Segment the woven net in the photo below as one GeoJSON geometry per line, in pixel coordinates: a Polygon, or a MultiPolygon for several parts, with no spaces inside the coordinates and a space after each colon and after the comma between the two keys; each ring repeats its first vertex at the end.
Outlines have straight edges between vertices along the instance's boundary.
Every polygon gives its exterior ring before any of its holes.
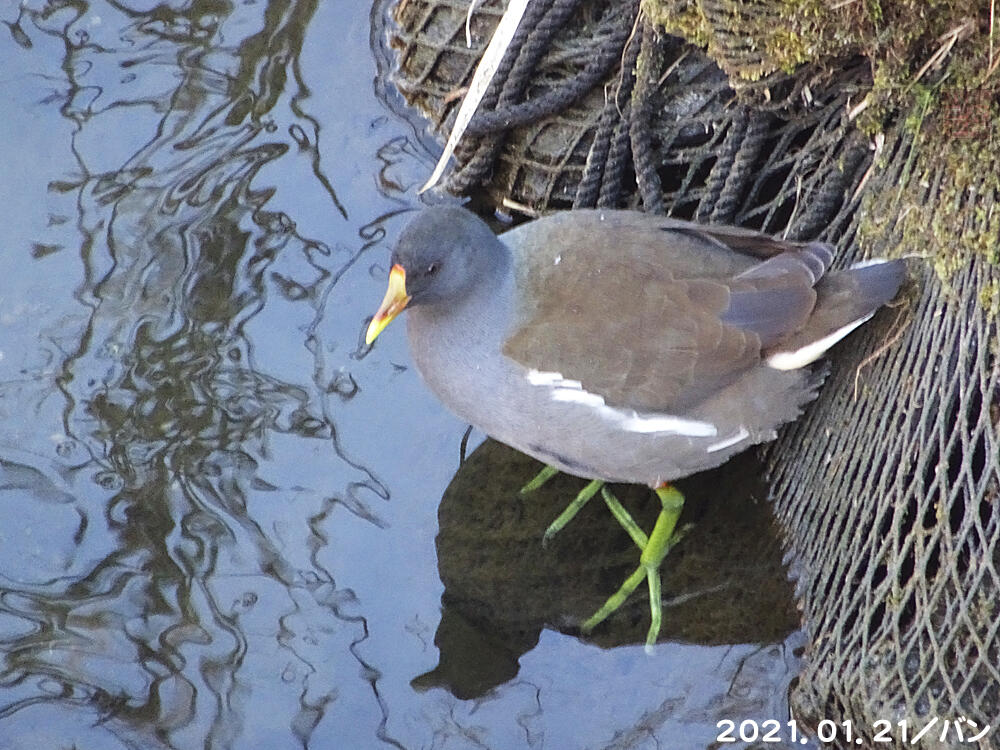
{"type": "MultiPolygon", "coordinates": [[[[919,293],[898,309],[884,344],[873,352],[849,347],[835,358],[835,371],[816,406],[768,449],[777,513],[798,563],[800,591],[813,643],[795,695],[797,710],[814,721],[840,715],[867,722],[905,720],[918,729],[938,717],[938,728],[923,747],[968,747],[953,729],[939,744],[943,720],[964,717],[995,726],[1000,715],[1000,590],[1000,510],[997,505],[1000,482],[1000,381],[996,297],[998,267],[987,258],[972,254],[945,283],[926,273],[919,293]]],[[[869,207],[875,214],[895,201],[904,206],[930,205],[947,212],[947,197],[955,188],[942,165],[928,164],[905,173],[913,142],[893,144],[897,154],[880,180],[889,187],[869,207]]],[[[956,248],[966,236],[996,235],[988,218],[994,210],[995,195],[967,186],[959,214],[949,225],[956,248]]],[[[879,243],[887,248],[905,242],[909,219],[896,217],[879,243]]],[[[982,747],[996,747],[996,740],[983,740],[982,747]]]]}
{"type": "MultiPolygon", "coordinates": [[[[992,732],[969,744],[986,724],[1000,725],[1000,510],[997,505],[1000,476],[997,307],[1000,302],[997,94],[982,84],[964,97],[939,82],[987,80],[968,71],[991,72],[981,20],[948,16],[949,2],[931,3],[940,14],[930,22],[905,0],[878,4],[881,23],[925,22],[924,33],[893,34],[890,59],[913,58],[909,65],[893,68],[907,86],[886,85],[887,68],[870,57],[887,36],[868,36],[867,3],[791,3],[805,13],[787,13],[781,1],[671,0],[655,6],[632,2],[534,0],[457,157],[448,188],[457,193],[483,188],[496,204],[531,214],[580,206],[631,206],[707,222],[745,225],[797,239],[823,239],[838,245],[840,266],[862,256],[922,252],[930,257],[912,265],[913,282],[901,301],[839,348],[820,399],[763,452],[775,507],[795,573],[810,645],[790,702],[800,722],[849,721],[869,745],[878,720],[893,722],[892,740],[903,747],[898,721],[912,728],[905,747],[995,747],[992,732]],[[938,725],[913,743],[915,733],[934,720],[938,725]]],[[[426,111],[436,132],[449,131],[463,90],[505,6],[497,0],[478,3],[471,16],[472,48],[465,47],[468,1],[404,0],[394,7],[397,86],[407,100],[426,111]]]]}

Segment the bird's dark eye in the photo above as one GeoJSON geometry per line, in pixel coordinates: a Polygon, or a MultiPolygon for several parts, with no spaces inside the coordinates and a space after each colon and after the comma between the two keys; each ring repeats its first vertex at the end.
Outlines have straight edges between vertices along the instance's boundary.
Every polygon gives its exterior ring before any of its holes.
{"type": "Polygon", "coordinates": [[[439,267],[438,263],[434,262],[427,266],[426,273],[428,275],[434,275],[438,271],[439,267]]]}

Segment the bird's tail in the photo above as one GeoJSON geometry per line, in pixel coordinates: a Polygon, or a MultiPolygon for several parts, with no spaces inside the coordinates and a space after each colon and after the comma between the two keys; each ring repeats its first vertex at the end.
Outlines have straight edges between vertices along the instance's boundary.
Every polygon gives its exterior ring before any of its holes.
{"type": "Polygon", "coordinates": [[[767,353],[767,363],[775,369],[788,370],[804,367],[822,356],[827,350],[853,330],[873,316],[878,309],[895,297],[906,276],[905,261],[881,259],[860,263],[846,270],[826,274],[816,286],[817,300],[813,311],[804,327],[767,353]]]}

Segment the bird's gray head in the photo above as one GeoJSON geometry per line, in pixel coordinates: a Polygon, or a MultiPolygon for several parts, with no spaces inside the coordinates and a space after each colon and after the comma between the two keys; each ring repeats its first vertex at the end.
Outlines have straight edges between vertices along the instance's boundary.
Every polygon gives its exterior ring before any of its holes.
{"type": "Polygon", "coordinates": [[[457,207],[433,207],[421,211],[402,232],[393,253],[388,288],[382,303],[368,327],[365,340],[369,346],[387,325],[409,305],[444,303],[453,304],[472,292],[478,285],[494,283],[490,273],[504,267],[506,248],[483,221],[467,210],[457,207]]]}
{"type": "Polygon", "coordinates": [[[503,247],[492,231],[479,217],[461,207],[440,206],[423,209],[402,231],[392,255],[392,264],[400,266],[405,273],[405,287],[411,305],[453,302],[469,292],[499,260],[503,247]]]}

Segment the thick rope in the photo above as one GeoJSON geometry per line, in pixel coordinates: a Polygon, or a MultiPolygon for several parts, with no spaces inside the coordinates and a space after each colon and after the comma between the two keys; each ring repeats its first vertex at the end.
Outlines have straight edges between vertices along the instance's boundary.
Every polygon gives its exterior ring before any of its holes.
{"type": "Polygon", "coordinates": [[[634,164],[637,184],[644,208],[648,213],[664,214],[663,190],[657,167],[657,155],[652,143],[652,115],[655,102],[654,96],[658,87],[658,78],[663,65],[663,53],[653,26],[643,17],[642,22],[642,35],[636,67],[636,82],[632,97],[632,116],[629,128],[630,142],[634,164]]]}
{"type": "Polygon", "coordinates": [[[622,190],[622,181],[626,172],[631,167],[631,155],[628,123],[631,117],[631,104],[627,103],[624,107],[621,118],[616,125],[611,139],[610,146],[597,203],[598,207],[613,208],[618,206],[622,190]]]}
{"type": "MultiPolygon", "coordinates": [[[[561,112],[588,92],[603,79],[620,58],[620,51],[629,32],[632,18],[629,5],[638,6],[634,2],[623,6],[616,12],[609,12],[602,20],[593,37],[598,46],[582,71],[534,99],[505,106],[499,106],[493,111],[480,110],[471,122],[466,131],[470,136],[483,135],[506,130],[532,123],[561,112]]],[[[536,41],[533,36],[530,43],[538,49],[530,56],[532,65],[525,65],[523,74],[528,76],[530,83],[536,73],[534,64],[548,49],[547,45],[536,41]]],[[[581,0],[566,0],[571,12],[581,0]]],[[[520,81],[514,81],[515,88],[522,88],[520,81]]]]}
{"type": "Polygon", "coordinates": [[[732,113],[725,138],[717,148],[715,162],[708,176],[704,190],[704,198],[700,201],[694,219],[706,223],[710,221],[717,210],[725,187],[747,128],[748,116],[746,108],[737,106],[732,113]]]}
{"type": "Polygon", "coordinates": [[[770,129],[772,118],[769,114],[755,111],[748,114],[744,129],[727,134],[726,141],[731,141],[736,146],[731,163],[724,173],[724,184],[718,200],[713,207],[710,217],[710,223],[727,224],[735,223],[737,214],[748,185],[754,182],[753,175],[760,172],[759,158],[761,149],[770,129]]]}
{"type": "MultiPolygon", "coordinates": [[[[548,42],[558,26],[554,24],[545,24],[544,19],[551,13],[555,13],[557,17],[565,11],[566,6],[579,0],[536,0],[529,4],[514,36],[479,106],[480,111],[490,111],[498,106],[506,106],[511,99],[521,95],[524,90],[513,93],[510,79],[521,80],[523,86],[527,86],[527,80],[521,70],[515,75],[514,71],[522,52],[532,36],[545,35],[548,42]]],[[[477,141],[465,141],[456,154],[463,166],[451,175],[448,181],[448,189],[457,193],[464,193],[482,184],[495,161],[502,143],[502,134],[498,133],[477,141]],[[466,160],[466,153],[473,155],[466,160]]],[[[535,55],[539,48],[535,46],[530,54],[535,55]]]]}
{"type": "Polygon", "coordinates": [[[489,92],[466,133],[481,136],[472,155],[449,180],[449,190],[465,193],[481,184],[498,157],[505,133],[512,128],[538,121],[563,109],[588,91],[601,80],[619,57],[638,9],[638,0],[633,0],[615,7],[602,17],[594,39],[602,39],[585,69],[549,92],[529,102],[523,102],[525,91],[535,78],[539,61],[550,48],[552,39],[583,0],[549,0],[548,4],[540,1],[537,7],[532,7],[532,17],[522,21],[521,29],[528,29],[516,35],[494,80],[499,95],[495,98],[489,92]]]}
{"type": "Polygon", "coordinates": [[[614,109],[620,116],[612,131],[609,143],[608,153],[602,173],[601,187],[597,199],[597,206],[610,208],[618,205],[621,193],[622,181],[626,172],[632,166],[629,133],[632,114],[631,97],[636,81],[635,71],[641,45],[635,38],[631,38],[624,51],[619,84],[606,106],[614,109]]]}
{"type": "MultiPolygon", "coordinates": [[[[853,137],[843,150],[841,160],[842,168],[828,170],[826,178],[820,185],[818,191],[810,198],[788,236],[793,239],[814,238],[826,231],[831,231],[831,236],[838,237],[842,234],[842,228],[830,225],[842,213],[840,209],[851,198],[846,194],[855,176],[861,173],[865,164],[871,157],[871,152],[864,137],[853,137]]],[[[848,221],[853,212],[843,212],[841,223],[848,221]]]]}
{"type": "Polygon", "coordinates": [[[613,101],[608,101],[603,108],[586,162],[583,174],[577,188],[572,208],[592,208],[596,206],[599,195],[605,167],[610,149],[610,144],[618,118],[617,109],[613,101]]]}

